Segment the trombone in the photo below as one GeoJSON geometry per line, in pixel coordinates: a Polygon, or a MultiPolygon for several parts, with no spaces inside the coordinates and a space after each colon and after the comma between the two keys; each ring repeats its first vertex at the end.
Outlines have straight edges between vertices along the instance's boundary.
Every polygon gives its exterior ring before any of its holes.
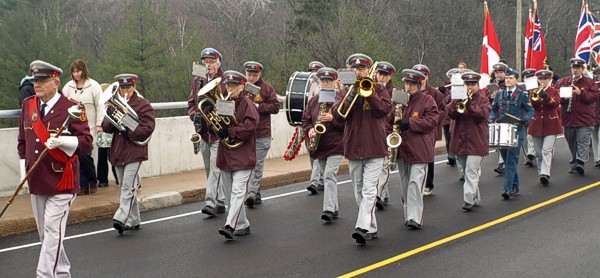
{"type": "Polygon", "coordinates": [[[343,99],[341,104],[337,110],[338,114],[343,118],[346,119],[353,107],[355,103],[357,98],[357,94],[362,97],[367,98],[371,96],[375,92],[376,88],[376,84],[373,78],[378,62],[375,62],[369,70],[369,77],[361,77],[351,86],[346,94],[343,99]],[[343,109],[344,103],[350,98],[350,103],[345,112],[343,109]]]}
{"type": "Polygon", "coordinates": [[[467,93],[467,98],[455,104],[455,109],[460,113],[464,113],[466,110],[467,102],[472,99],[472,95],[473,93],[469,90],[467,93]]]}

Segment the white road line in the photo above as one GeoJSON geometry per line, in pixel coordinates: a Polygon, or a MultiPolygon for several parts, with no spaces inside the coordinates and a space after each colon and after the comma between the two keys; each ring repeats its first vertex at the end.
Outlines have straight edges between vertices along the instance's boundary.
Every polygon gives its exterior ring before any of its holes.
{"type": "MultiPolygon", "coordinates": [[[[200,210],[172,216],[155,219],[154,220],[144,221],[140,224],[144,225],[148,224],[161,222],[197,214],[199,214],[202,212],[200,210]]],[[[64,240],[74,239],[78,238],[115,231],[114,229],[105,229],[66,237],[64,240]]],[[[36,246],[41,245],[41,242],[37,242],[3,249],[0,249],[0,253],[2,253],[17,250],[36,246]]],[[[302,193],[306,193],[306,190],[299,190],[280,194],[263,198],[263,200],[270,200],[302,193]]],[[[346,184],[352,182],[349,180],[338,182],[338,185],[346,184]]],[[[435,165],[440,164],[445,162],[445,160],[439,160],[441,161],[434,162],[435,165]]],[[[391,174],[399,172],[396,170],[389,173],[391,174]]],[[[488,152],[491,153],[496,152],[496,150],[492,150],[488,152]]],[[[564,138],[564,136],[560,135],[562,136],[557,136],[557,138],[564,138]]]]}

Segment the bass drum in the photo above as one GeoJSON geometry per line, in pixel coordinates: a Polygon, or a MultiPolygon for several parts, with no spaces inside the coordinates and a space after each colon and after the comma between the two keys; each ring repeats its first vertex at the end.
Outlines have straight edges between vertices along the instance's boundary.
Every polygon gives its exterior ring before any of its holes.
{"type": "Polygon", "coordinates": [[[315,73],[307,72],[294,72],[292,76],[290,77],[286,91],[286,112],[288,123],[292,126],[298,126],[302,125],[302,115],[310,97],[318,91],[318,80],[315,73]]]}

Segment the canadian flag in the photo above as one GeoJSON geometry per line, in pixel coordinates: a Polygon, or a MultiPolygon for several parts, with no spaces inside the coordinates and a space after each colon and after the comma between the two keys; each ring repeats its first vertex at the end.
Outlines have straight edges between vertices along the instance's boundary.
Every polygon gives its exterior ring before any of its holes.
{"type": "Polygon", "coordinates": [[[480,88],[485,88],[490,82],[490,75],[493,71],[493,66],[498,63],[499,63],[501,50],[493,23],[488,10],[487,1],[484,4],[484,30],[482,46],[481,59],[481,66],[480,68],[481,78],[479,82],[480,88]]]}

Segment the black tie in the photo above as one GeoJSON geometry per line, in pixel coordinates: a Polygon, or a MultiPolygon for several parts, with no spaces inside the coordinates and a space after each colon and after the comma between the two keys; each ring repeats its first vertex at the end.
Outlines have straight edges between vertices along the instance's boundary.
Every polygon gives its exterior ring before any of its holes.
{"type": "Polygon", "coordinates": [[[45,115],[45,107],[48,105],[44,103],[42,103],[41,106],[40,111],[40,115],[41,119],[43,119],[45,115]]]}

